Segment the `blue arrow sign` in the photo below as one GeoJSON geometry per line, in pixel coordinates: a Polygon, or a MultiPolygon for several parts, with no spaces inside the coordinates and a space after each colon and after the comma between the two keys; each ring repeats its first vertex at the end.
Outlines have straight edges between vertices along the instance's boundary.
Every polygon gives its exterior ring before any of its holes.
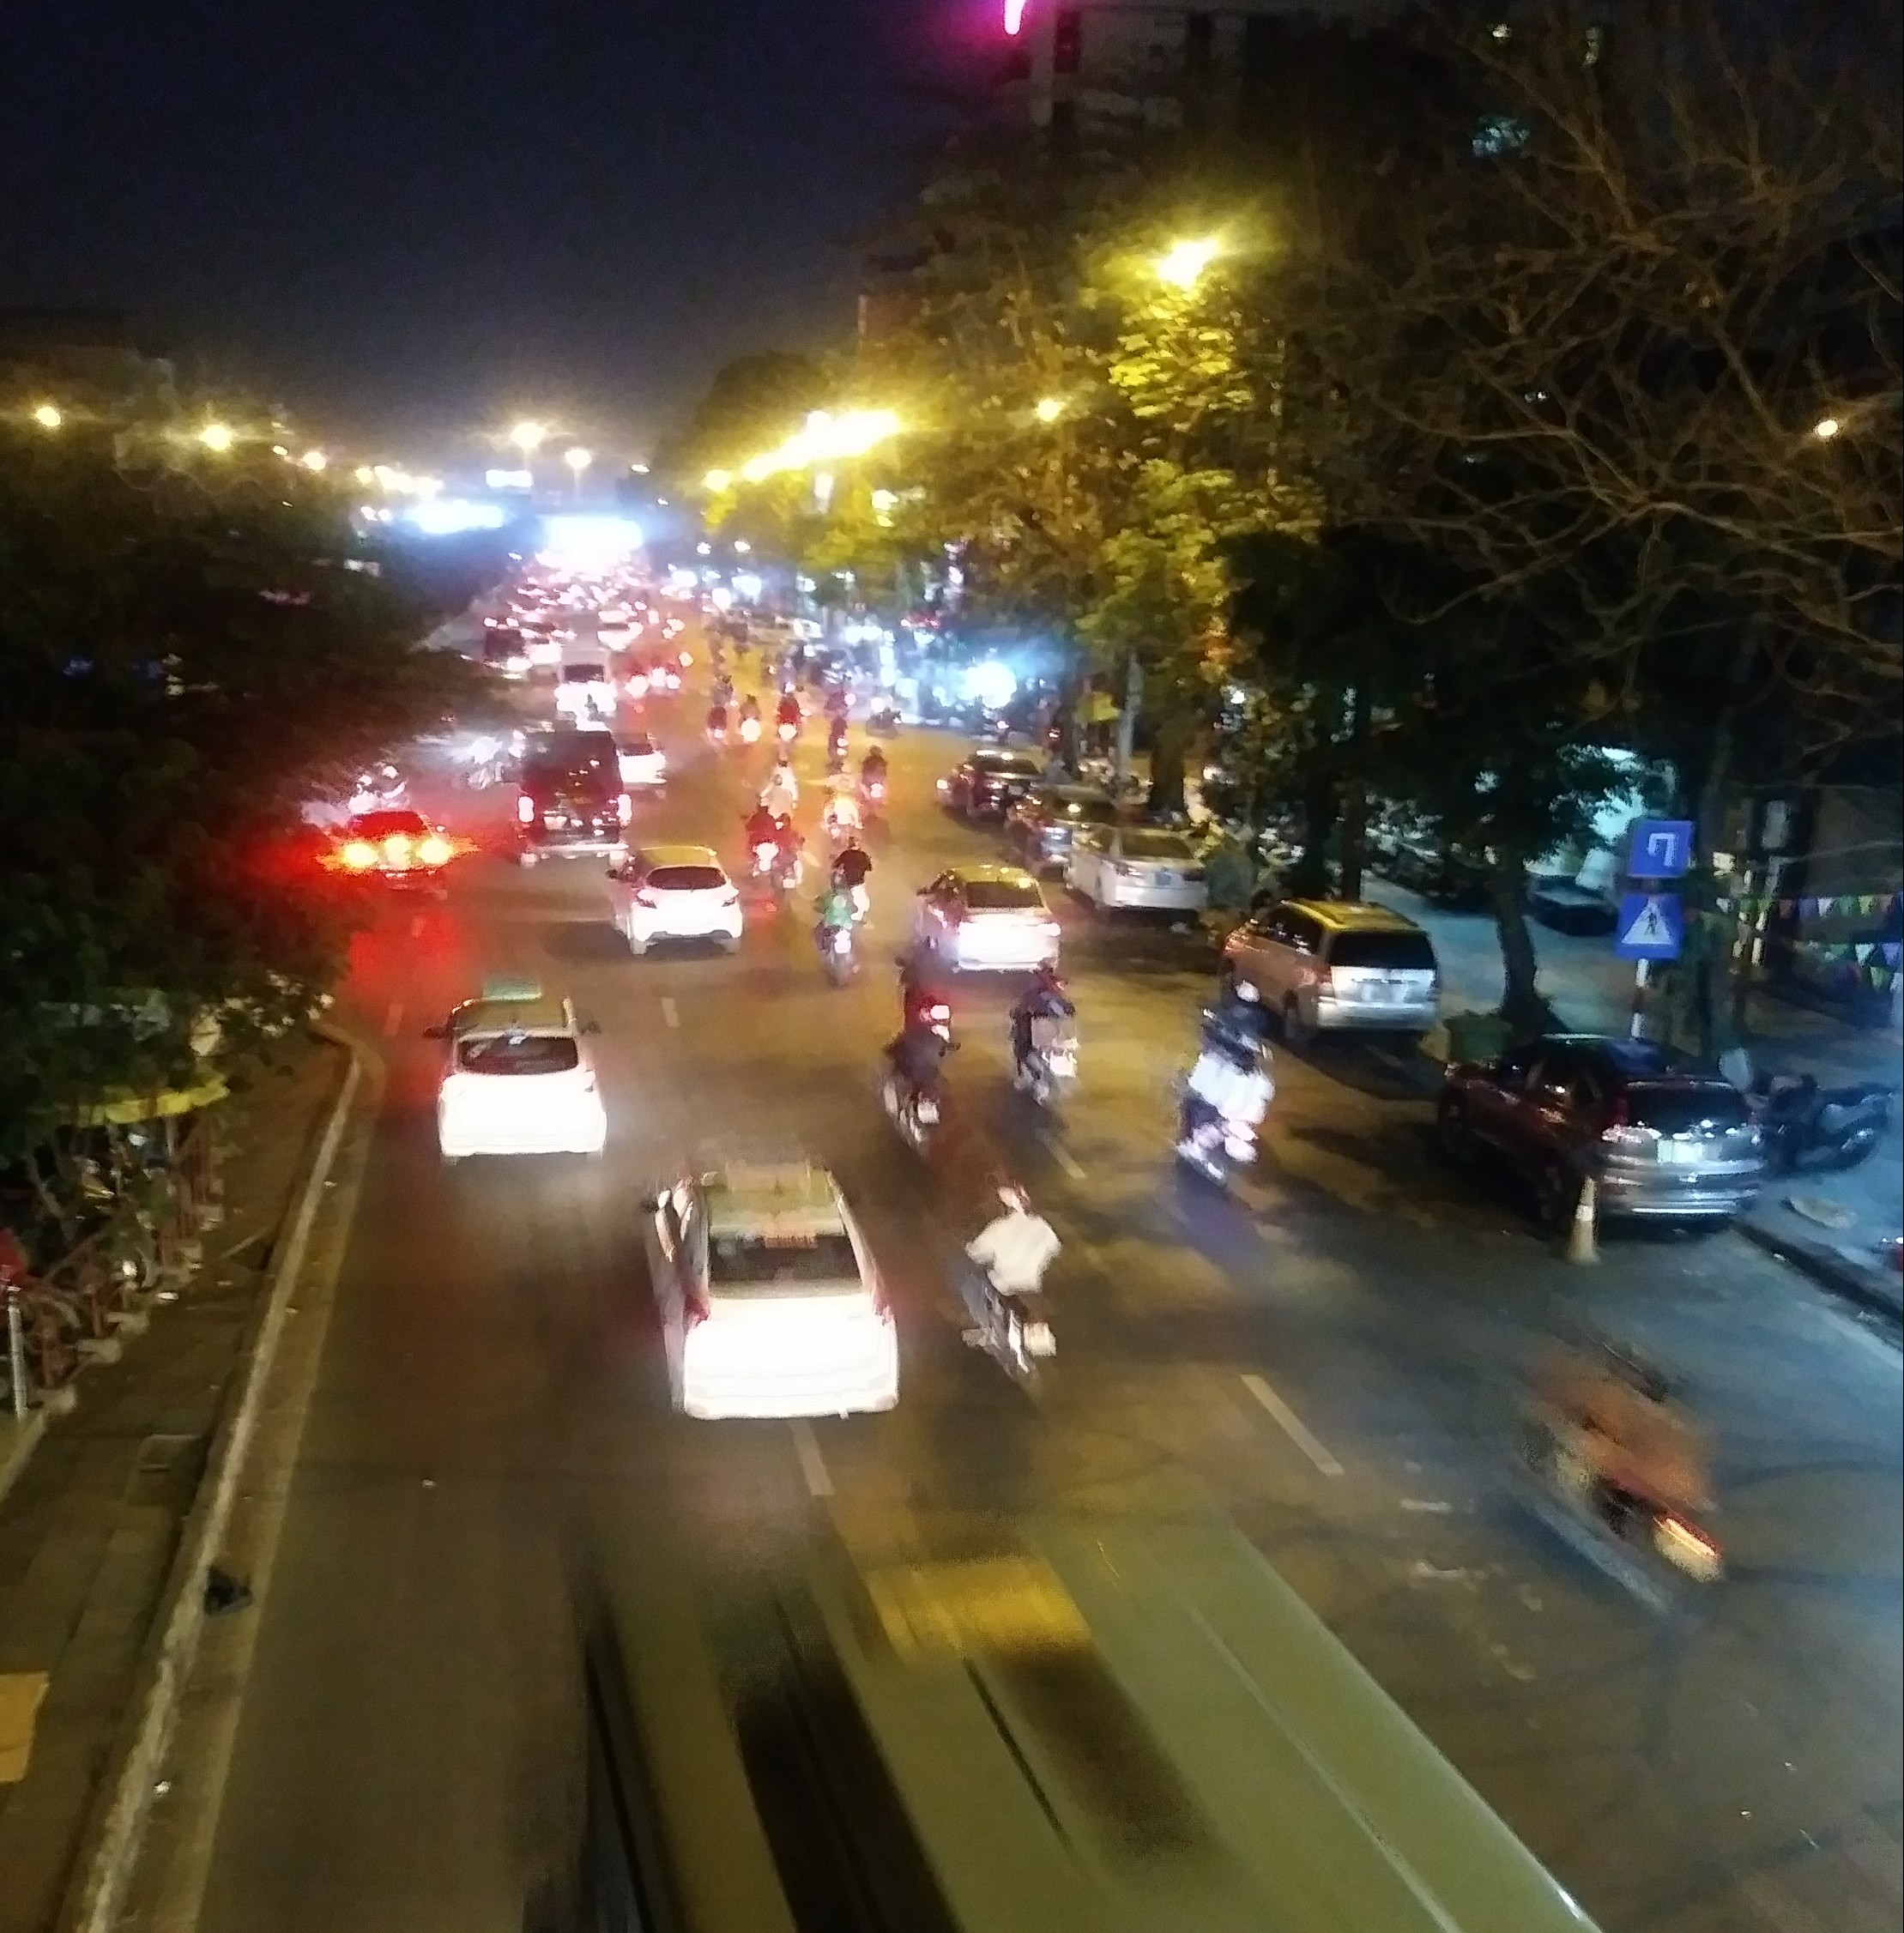
{"type": "Polygon", "coordinates": [[[1628,867],[1629,876],[1639,879],[1678,879],[1689,870],[1693,858],[1695,826],[1689,821],[1640,819],[1633,824],[1628,867]]]}
{"type": "Polygon", "coordinates": [[[1674,894],[1629,893],[1623,897],[1615,931],[1615,953],[1619,957],[1640,960],[1670,960],[1677,958],[1682,950],[1683,923],[1681,899],[1674,894]]]}

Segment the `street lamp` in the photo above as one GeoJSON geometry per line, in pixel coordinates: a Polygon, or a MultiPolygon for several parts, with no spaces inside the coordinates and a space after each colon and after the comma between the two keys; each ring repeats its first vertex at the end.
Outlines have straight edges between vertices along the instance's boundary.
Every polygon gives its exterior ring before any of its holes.
{"type": "Polygon", "coordinates": [[[231,450],[235,440],[234,433],[229,426],[221,421],[213,421],[206,424],[198,433],[198,440],[205,449],[215,453],[225,453],[231,450]]]}
{"type": "Polygon", "coordinates": [[[1155,272],[1162,281],[1186,293],[1193,290],[1206,269],[1220,252],[1220,245],[1212,237],[1180,239],[1154,263],[1155,272]]]}
{"type": "Polygon", "coordinates": [[[575,495],[579,500],[583,475],[592,462],[592,452],[580,446],[571,446],[564,452],[563,461],[571,469],[573,476],[575,495]]]}
{"type": "Polygon", "coordinates": [[[734,541],[732,547],[735,553],[744,555],[751,552],[751,544],[744,539],[738,539],[734,541]]]}
{"type": "Polygon", "coordinates": [[[1039,400],[1035,408],[1035,414],[1037,420],[1044,424],[1053,423],[1063,414],[1065,407],[1063,399],[1054,396],[1047,396],[1039,400]]]}
{"type": "Polygon", "coordinates": [[[547,433],[543,425],[530,420],[516,422],[509,432],[509,439],[525,456],[532,454],[545,439],[547,433]]]}
{"type": "Polygon", "coordinates": [[[1811,432],[1816,438],[1822,441],[1833,439],[1840,433],[1841,427],[1840,420],[1834,417],[1827,415],[1816,423],[1811,432]]]}
{"type": "Polygon", "coordinates": [[[32,413],[33,420],[39,426],[50,432],[60,428],[63,420],[63,412],[50,402],[36,407],[32,413]]]}

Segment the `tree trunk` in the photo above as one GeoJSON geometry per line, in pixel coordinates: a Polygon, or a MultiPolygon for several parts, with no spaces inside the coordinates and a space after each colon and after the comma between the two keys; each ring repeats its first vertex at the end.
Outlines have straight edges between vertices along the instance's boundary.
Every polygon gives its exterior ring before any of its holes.
{"type": "Polygon", "coordinates": [[[1303,796],[1304,835],[1303,852],[1289,873],[1285,891],[1302,897],[1324,897],[1328,893],[1327,844],[1335,827],[1339,808],[1339,791],[1336,774],[1331,769],[1311,775],[1304,782],[1303,796]]]}
{"type": "Polygon", "coordinates": [[[1709,1062],[1738,1042],[1734,1017],[1744,1003],[1735,997],[1733,950],[1713,923],[1716,918],[1717,876],[1713,870],[1713,855],[1725,837],[1725,812],[1731,784],[1739,704],[1760,647],[1760,625],[1753,621],[1743,628],[1726,694],[1715,716],[1709,759],[1700,791],[1697,809],[1698,868],[1687,880],[1683,908],[1687,934],[1685,970],[1677,976],[1700,1058],[1709,1062]]]}
{"type": "Polygon", "coordinates": [[[1503,965],[1504,979],[1501,1012],[1518,1038],[1540,1033],[1554,1024],[1554,1015],[1537,988],[1538,960],[1525,913],[1526,865],[1521,854],[1496,849],[1490,868],[1489,888],[1503,965]]]}
{"type": "Polygon", "coordinates": [[[1366,749],[1370,722],[1365,685],[1358,684],[1351,695],[1349,776],[1342,788],[1339,844],[1340,897],[1346,901],[1360,900],[1362,893],[1367,812],[1366,749]]]}
{"type": "Polygon", "coordinates": [[[1147,807],[1153,817],[1163,818],[1182,815],[1185,810],[1185,774],[1188,757],[1196,735],[1199,722],[1195,713],[1173,708],[1158,718],[1151,754],[1151,774],[1147,807]]]}

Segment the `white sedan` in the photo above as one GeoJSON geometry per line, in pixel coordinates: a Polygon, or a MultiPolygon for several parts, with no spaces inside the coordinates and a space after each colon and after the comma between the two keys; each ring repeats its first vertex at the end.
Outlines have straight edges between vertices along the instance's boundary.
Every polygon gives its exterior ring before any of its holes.
{"type": "Polygon", "coordinates": [[[447,1042],[446,1064],[438,1093],[438,1129],[440,1151],[446,1163],[478,1154],[602,1153],[607,1136],[606,1114],[584,1037],[595,1029],[579,1018],[569,1000],[547,998],[538,985],[491,983],[481,997],[461,1003],[444,1024],[427,1030],[429,1036],[447,1042]]]}
{"type": "Polygon", "coordinates": [[[812,1417],[887,1410],[898,1399],[898,1356],[894,1320],[868,1248],[831,1174],[798,1163],[743,1166],[686,1178],[650,1199],[644,1231],[650,1281],[660,1318],[674,1406],[698,1418],[812,1417]]]}
{"type": "Polygon", "coordinates": [[[1075,838],[1066,863],[1065,879],[1068,890],[1091,901],[1099,909],[1133,909],[1199,914],[1208,905],[1204,868],[1190,840],[1183,834],[1165,830],[1109,825],[1083,829],[1075,838]]]}
{"type": "Polygon", "coordinates": [[[613,921],[626,939],[631,952],[639,957],[662,939],[712,939],[729,953],[740,948],[743,922],[739,893],[710,848],[685,844],[656,844],[638,849],[610,871],[608,887],[613,921]]]}

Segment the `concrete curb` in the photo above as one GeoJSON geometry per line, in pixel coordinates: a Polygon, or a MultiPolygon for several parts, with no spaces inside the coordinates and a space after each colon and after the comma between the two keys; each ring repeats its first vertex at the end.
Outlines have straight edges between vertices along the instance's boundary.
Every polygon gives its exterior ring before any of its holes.
{"type": "Polygon", "coordinates": [[[1865,1310],[1878,1314],[1895,1325],[1904,1320],[1904,1296],[1895,1290],[1887,1295],[1882,1280],[1875,1285],[1869,1278],[1874,1272],[1848,1260],[1826,1243],[1761,1226],[1748,1217],[1740,1217],[1733,1226],[1757,1247],[1786,1263],[1834,1294],[1865,1310]]]}
{"type": "Polygon", "coordinates": [[[117,1921],[142,1838],[151,1795],[171,1740],[179,1697],[189,1678],[204,1616],[202,1598],[207,1574],[225,1537],[264,1392],[329,1173],[339,1151],[354,1101],[372,1059],[366,1048],[340,1030],[320,1021],[311,1030],[347,1051],[350,1060],[273,1268],[272,1278],[243,1360],[239,1386],[227,1401],[166,1585],[160,1611],[107,1769],[92,1810],[57,1924],[58,1933],[108,1933],[117,1921]]]}
{"type": "Polygon", "coordinates": [[[47,1414],[42,1407],[29,1411],[0,1462],[0,1501],[3,1501],[12,1483],[22,1471],[45,1432],[47,1414]]]}

